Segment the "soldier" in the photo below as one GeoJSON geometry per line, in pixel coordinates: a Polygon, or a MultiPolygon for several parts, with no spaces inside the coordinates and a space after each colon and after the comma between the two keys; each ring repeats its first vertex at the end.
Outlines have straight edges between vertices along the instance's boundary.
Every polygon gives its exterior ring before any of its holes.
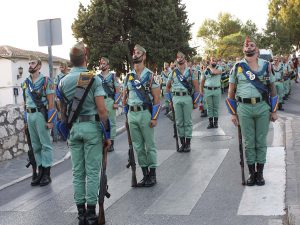
{"type": "Polygon", "coordinates": [[[226,100],[226,104],[229,110],[232,115],[231,119],[235,126],[240,125],[245,144],[246,158],[250,175],[247,181],[247,186],[260,185],[265,185],[263,174],[264,165],[266,161],[267,141],[267,136],[269,128],[269,121],[277,121],[277,116],[276,111],[278,102],[278,98],[276,95],[276,91],[274,83],[275,80],[270,63],[262,59],[258,58],[258,49],[254,41],[247,37],[245,41],[243,49],[246,58],[235,64],[230,75],[228,97],[226,100]]]}
{"type": "Polygon", "coordinates": [[[32,179],[31,185],[36,186],[38,185],[43,186],[47,185],[51,182],[50,171],[53,159],[53,151],[50,136],[50,131],[53,127],[57,112],[54,108],[54,86],[49,78],[40,73],[40,71],[42,64],[41,59],[35,56],[31,56],[29,59],[29,71],[30,75],[27,77],[22,85],[24,95],[26,111],[25,111],[28,124],[28,128],[30,136],[35,159],[38,167],[38,173],[36,179],[32,179]]]}
{"type": "Polygon", "coordinates": [[[118,109],[118,105],[121,99],[121,94],[119,88],[119,83],[117,79],[116,74],[110,71],[109,63],[109,59],[104,57],[102,57],[99,61],[99,68],[102,72],[98,75],[102,81],[102,85],[106,94],[104,98],[105,100],[105,104],[107,109],[111,127],[111,145],[109,149],[109,153],[110,152],[114,151],[114,140],[116,136],[116,110],[118,109]]]}
{"type": "Polygon", "coordinates": [[[218,124],[219,106],[221,95],[221,79],[222,69],[218,64],[217,66],[217,61],[215,57],[211,57],[211,59],[207,68],[204,72],[201,79],[202,79],[201,83],[200,92],[202,96],[205,95],[205,98],[207,103],[209,122],[207,129],[216,128],[218,128],[218,124]]]}
{"type": "Polygon", "coordinates": [[[178,52],[176,62],[177,60],[178,66],[169,76],[166,88],[166,93],[165,98],[174,104],[170,107],[174,107],[175,112],[176,124],[179,138],[180,138],[181,145],[177,152],[191,152],[191,146],[190,146],[192,135],[192,130],[193,126],[192,121],[192,110],[196,108],[199,102],[200,95],[199,92],[199,87],[197,79],[197,72],[194,73],[191,68],[187,67],[185,56],[182,52],[178,52]]]}
{"type": "Polygon", "coordinates": [[[102,161],[102,150],[110,145],[109,135],[110,127],[104,100],[105,93],[100,78],[87,70],[87,50],[81,41],[72,47],[70,51],[70,61],[74,66],[68,75],[60,82],[57,94],[62,104],[62,115],[65,115],[66,108],[70,108],[69,103],[72,111],[68,111],[68,121],[75,121],[70,124],[71,128],[69,134],[68,142],[71,152],[73,179],[74,197],[77,206],[78,212],[79,225],[94,225],[98,224],[95,209],[97,203],[97,199],[99,186],[99,173],[102,161]],[[76,106],[81,105],[81,107],[76,106]]]}
{"type": "MultiPolygon", "coordinates": [[[[60,64],[60,69],[61,73],[56,76],[54,80],[55,89],[56,89],[61,79],[66,75],[67,75],[68,71],[68,65],[66,61],[61,61],[60,64]]],[[[58,138],[59,134],[56,126],[54,126],[53,129],[53,141],[56,142],[58,141],[58,138]]],[[[58,110],[59,111],[60,111],[59,106],[59,100],[56,96],[55,101],[55,105],[58,110]]],[[[57,121],[60,121],[60,113],[58,113],[57,121]]]]}
{"type": "Polygon", "coordinates": [[[133,53],[133,60],[134,68],[131,72],[127,74],[124,84],[123,99],[123,106],[128,106],[128,121],[133,147],[137,154],[138,162],[142,169],[143,175],[143,179],[136,185],[139,187],[149,187],[156,184],[157,151],[157,149],[154,140],[154,128],[157,124],[157,120],[161,109],[159,81],[154,79],[154,73],[145,67],[146,49],[139,45],[135,45],[133,53]]]}
{"type": "MultiPolygon", "coordinates": [[[[169,63],[165,62],[164,63],[164,68],[162,72],[161,71],[162,84],[161,82],[162,90],[162,95],[163,97],[165,92],[167,80],[168,79],[168,75],[170,72],[169,63]]],[[[165,101],[165,114],[166,116],[169,112],[170,111],[169,107],[169,103],[166,99],[165,101]]]]}
{"type": "Polygon", "coordinates": [[[284,84],[284,100],[288,100],[288,96],[290,95],[291,87],[291,80],[292,68],[290,63],[288,59],[288,56],[285,56],[283,59],[283,71],[284,75],[283,77],[284,81],[283,86],[284,84]]]}
{"type": "Polygon", "coordinates": [[[275,81],[276,91],[278,96],[279,102],[278,106],[278,110],[284,110],[282,106],[283,102],[284,90],[283,81],[284,83],[283,76],[283,66],[279,61],[279,57],[277,56],[275,56],[273,60],[273,69],[275,74],[275,78],[276,82],[275,81]]]}

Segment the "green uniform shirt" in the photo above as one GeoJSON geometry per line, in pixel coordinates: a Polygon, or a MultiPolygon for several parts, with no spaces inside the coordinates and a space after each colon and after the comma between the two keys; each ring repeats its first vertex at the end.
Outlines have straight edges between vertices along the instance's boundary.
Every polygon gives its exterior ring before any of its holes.
{"type": "MultiPolygon", "coordinates": [[[[55,93],[54,87],[50,78],[47,79],[44,75],[40,73],[38,78],[33,82],[32,81],[31,75],[29,75],[27,79],[30,81],[28,83],[32,84],[32,86],[31,88],[42,95],[42,96],[41,100],[44,105],[47,106],[47,100],[46,95],[55,93]],[[45,84],[46,80],[48,80],[47,83],[46,82],[45,84]]],[[[26,108],[37,108],[37,106],[34,102],[30,93],[30,89],[27,85],[25,81],[21,84],[21,86],[26,89],[25,90],[26,108]]]]}
{"type": "Polygon", "coordinates": [[[163,86],[165,86],[167,82],[168,78],[168,74],[171,72],[169,70],[166,74],[163,70],[161,73],[161,77],[163,86]]]}
{"type": "Polygon", "coordinates": [[[283,77],[283,65],[281,64],[277,65],[279,66],[273,65],[273,69],[275,74],[275,80],[277,81],[282,79],[283,77]]]}
{"type": "MultiPolygon", "coordinates": [[[[221,85],[221,74],[217,74],[217,75],[212,74],[212,73],[208,68],[203,72],[202,76],[205,81],[205,82],[204,86],[211,87],[220,87],[221,85]]],[[[222,71],[222,67],[221,66],[217,66],[216,69],[222,71]]]]}
{"type": "Polygon", "coordinates": [[[285,63],[284,65],[283,63],[283,68],[284,76],[285,74],[289,74],[293,71],[292,70],[290,63],[285,63]]]}
{"type": "MultiPolygon", "coordinates": [[[[159,82],[154,79],[153,77],[154,75],[152,71],[145,67],[140,76],[140,79],[138,79],[135,70],[134,70],[129,74],[128,75],[128,80],[125,81],[124,86],[124,91],[126,87],[127,88],[129,93],[127,101],[127,104],[130,106],[139,105],[143,105],[143,102],[138,96],[132,85],[132,82],[135,82],[135,79],[137,82],[141,82],[145,80],[146,78],[146,81],[143,85],[144,87],[148,85],[150,86],[151,84],[151,88],[159,88],[159,82]],[[152,82],[152,84],[149,83],[152,82]]],[[[153,98],[150,91],[149,96],[150,94],[150,98],[152,101],[153,98]]]]}
{"type": "MultiPolygon", "coordinates": [[[[95,79],[93,84],[82,106],[82,108],[79,115],[96,115],[97,113],[97,108],[95,102],[95,97],[98,96],[105,96],[105,93],[103,89],[101,80],[97,75],[93,78],[95,79]]],[[[65,78],[61,80],[60,85],[62,87],[62,91],[63,93],[70,102],[73,98],[79,77],[81,72],[88,72],[87,68],[85,67],[75,67],[73,68],[72,68],[69,74],[65,78]]]]}
{"type": "MultiPolygon", "coordinates": [[[[105,77],[101,74],[103,73],[98,74],[98,76],[99,76],[102,83],[106,83],[109,88],[110,88],[113,93],[115,93],[115,87],[119,87],[120,86],[119,83],[116,78],[116,74],[112,72],[109,72],[105,77]]],[[[108,94],[105,90],[104,88],[105,94],[107,97],[108,95],[108,94]]]]}
{"type": "MultiPolygon", "coordinates": [[[[242,98],[262,98],[261,94],[260,93],[255,86],[250,83],[247,79],[245,75],[244,75],[240,66],[236,69],[234,68],[238,65],[236,64],[231,71],[231,73],[229,77],[229,82],[232,83],[236,84],[236,90],[237,88],[236,96],[238,96],[242,98]],[[235,73],[236,70],[236,75],[235,73]]],[[[262,59],[258,58],[258,71],[261,71],[265,63],[269,63],[268,62],[262,59]]],[[[257,77],[266,85],[266,80],[265,78],[267,74],[265,71],[265,73],[257,77]]],[[[273,74],[271,72],[270,75],[270,81],[271,83],[275,82],[275,78],[273,74]]],[[[242,62],[246,63],[248,62],[244,59],[239,62],[242,62]]]]}
{"type": "Polygon", "coordinates": [[[56,85],[58,85],[60,81],[66,74],[62,73],[61,73],[59,74],[55,77],[53,84],[54,83],[56,85]]]}
{"type": "MultiPolygon", "coordinates": [[[[177,69],[179,72],[179,69],[177,68],[173,70],[171,74],[170,72],[168,79],[168,83],[170,80],[172,83],[172,87],[171,91],[174,92],[188,92],[188,91],[182,84],[178,79],[176,73],[177,69]]],[[[197,77],[189,67],[187,67],[184,72],[183,75],[180,73],[181,76],[184,76],[190,83],[193,80],[197,80],[197,77]]]]}

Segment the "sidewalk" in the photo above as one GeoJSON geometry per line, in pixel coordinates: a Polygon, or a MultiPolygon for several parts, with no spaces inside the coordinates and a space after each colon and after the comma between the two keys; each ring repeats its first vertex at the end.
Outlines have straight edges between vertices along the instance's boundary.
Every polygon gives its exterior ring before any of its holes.
{"type": "Polygon", "coordinates": [[[296,84],[292,81],[292,91],[288,101],[284,105],[285,111],[280,115],[286,118],[285,126],[286,132],[285,131],[286,140],[286,164],[287,176],[286,197],[286,201],[287,213],[289,225],[300,225],[300,106],[300,83],[296,84]]]}
{"type": "MultiPolygon", "coordinates": [[[[25,166],[27,163],[27,153],[23,153],[15,158],[6,161],[0,162],[0,190],[10,186],[23,180],[31,176],[31,167],[27,168],[25,166]]],[[[70,157],[69,149],[66,142],[60,141],[53,144],[53,166],[57,165],[70,157]]],[[[116,122],[117,132],[117,136],[126,130],[125,125],[125,114],[120,114],[122,115],[117,116],[116,122]]]]}

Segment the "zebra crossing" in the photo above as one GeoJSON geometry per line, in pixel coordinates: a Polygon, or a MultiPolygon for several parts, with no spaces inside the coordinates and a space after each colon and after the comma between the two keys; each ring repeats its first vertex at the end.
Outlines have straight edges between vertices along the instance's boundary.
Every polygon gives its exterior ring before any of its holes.
{"type": "MultiPolygon", "coordinates": [[[[192,144],[192,151],[188,154],[178,153],[172,149],[160,149],[158,152],[158,170],[166,163],[171,164],[170,161],[176,161],[172,169],[176,170],[177,164],[180,164],[182,173],[179,179],[170,179],[170,183],[166,187],[153,202],[144,212],[145,215],[153,215],[186,216],[190,215],[196,204],[201,201],[201,197],[206,190],[212,179],[221,166],[230,149],[203,149],[201,143],[201,137],[213,135],[225,135],[225,131],[221,128],[203,131],[204,122],[201,122],[194,125],[194,129],[193,136],[198,138],[194,138],[192,144]]],[[[279,216],[284,214],[285,173],[285,154],[282,139],[282,127],[276,123],[272,125],[274,129],[272,143],[268,149],[266,169],[265,170],[266,185],[262,187],[245,187],[241,199],[236,215],[248,215],[279,216]]],[[[72,178],[71,171],[67,171],[54,178],[52,185],[44,189],[33,189],[13,200],[3,205],[0,204],[0,212],[14,211],[15,212],[27,212],[33,210],[40,205],[53,198],[66,189],[72,191],[72,178]]],[[[124,168],[124,169],[108,179],[109,190],[111,194],[111,198],[105,200],[105,209],[107,210],[115,204],[122,200],[130,192],[135,190],[130,187],[131,170],[124,168]]],[[[76,213],[76,204],[71,204],[65,208],[64,213],[76,213]]],[[[127,152],[123,151],[117,151],[113,154],[120,154],[120,157],[126,157],[127,152]]],[[[143,176],[138,168],[136,177],[140,178],[143,176]]],[[[151,187],[147,190],[151,191],[151,187]]]]}

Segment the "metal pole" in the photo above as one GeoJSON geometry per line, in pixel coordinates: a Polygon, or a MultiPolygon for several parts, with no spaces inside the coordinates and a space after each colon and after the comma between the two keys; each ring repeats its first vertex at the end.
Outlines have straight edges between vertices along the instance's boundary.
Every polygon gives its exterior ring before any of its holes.
{"type": "Polygon", "coordinates": [[[49,77],[52,78],[53,78],[53,69],[52,54],[52,32],[51,25],[52,21],[50,18],[49,27],[49,35],[50,45],[48,47],[48,56],[49,72],[49,77]]]}

